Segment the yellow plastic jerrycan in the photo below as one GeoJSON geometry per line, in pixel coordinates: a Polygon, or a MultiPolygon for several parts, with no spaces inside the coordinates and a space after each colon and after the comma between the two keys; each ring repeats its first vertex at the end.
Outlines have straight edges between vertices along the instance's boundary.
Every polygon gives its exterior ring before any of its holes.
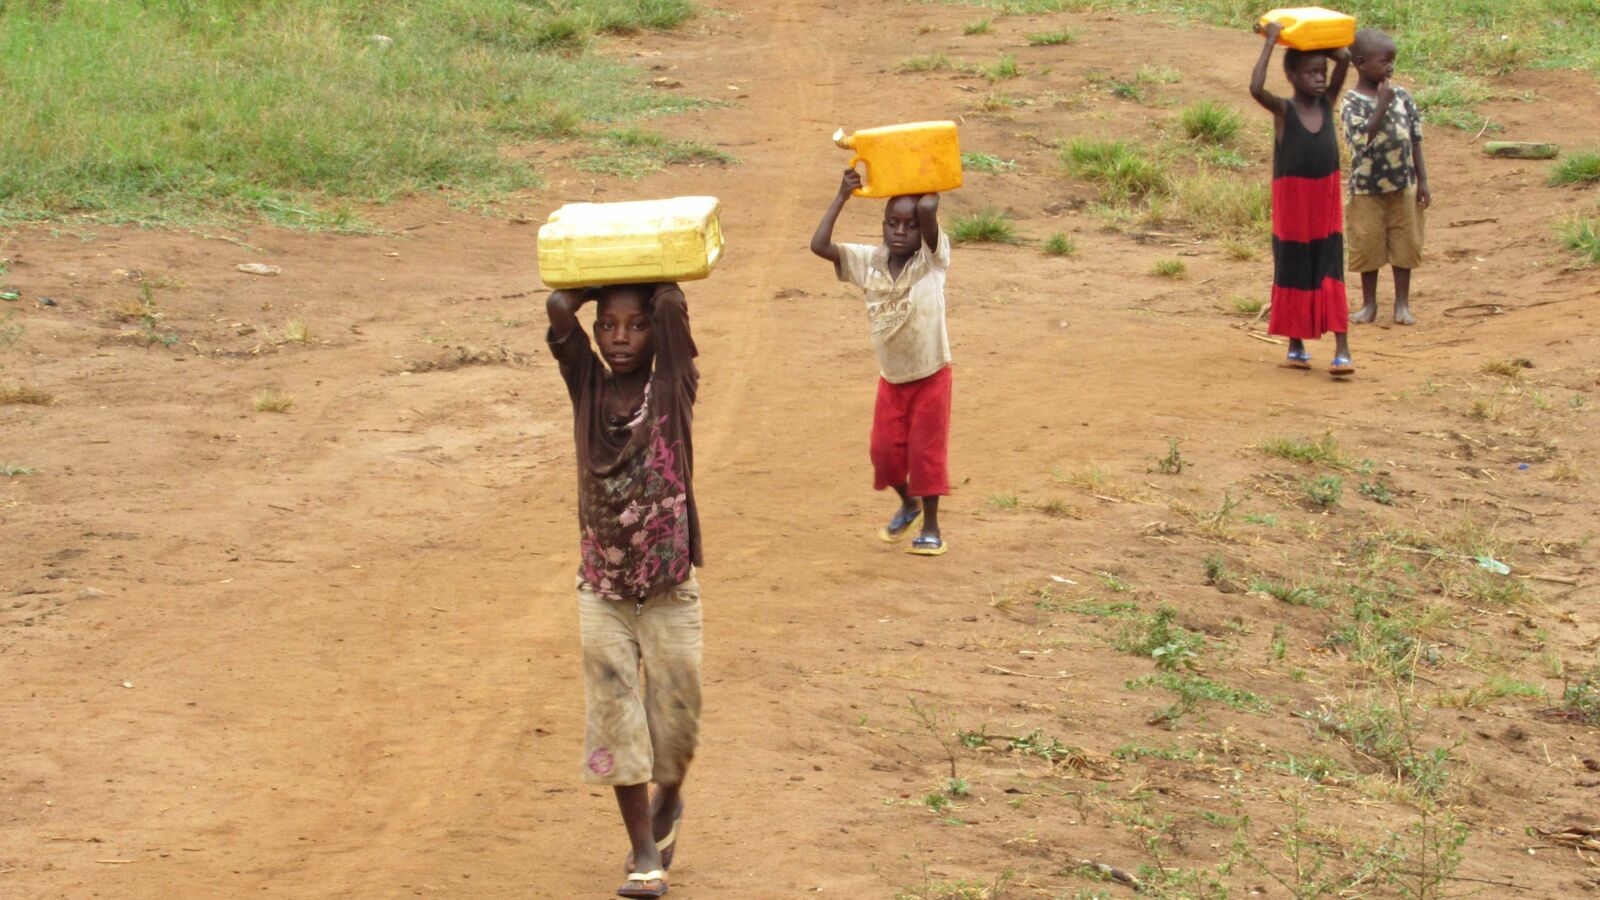
{"type": "Polygon", "coordinates": [[[850,165],[864,164],[863,186],[854,192],[855,196],[875,198],[953,190],[962,186],[962,171],[956,124],[951,121],[929,121],[865,129],[848,136],[841,129],[832,136],[837,145],[855,152],[850,165]]]}
{"type": "Polygon", "coordinates": [[[1357,20],[1352,16],[1318,7],[1272,9],[1264,14],[1253,29],[1259,33],[1271,22],[1277,21],[1284,27],[1279,36],[1279,44],[1303,51],[1313,51],[1345,47],[1353,44],[1357,20]]]}
{"type": "Polygon", "coordinates": [[[711,196],[691,196],[659,200],[604,203],[570,203],[556,210],[538,231],[537,256],[541,279],[553,289],[618,284],[697,280],[709,276],[725,249],[719,221],[719,200],[711,196]]]}

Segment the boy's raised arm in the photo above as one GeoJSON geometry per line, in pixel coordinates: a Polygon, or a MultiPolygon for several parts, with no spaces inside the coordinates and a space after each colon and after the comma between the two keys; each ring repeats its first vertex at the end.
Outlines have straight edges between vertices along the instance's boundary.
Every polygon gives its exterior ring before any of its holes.
{"type": "Polygon", "coordinates": [[[939,247],[939,229],[937,215],[939,199],[938,193],[930,192],[919,197],[916,205],[919,229],[925,244],[930,252],[937,254],[939,247]]]}
{"type": "Polygon", "coordinates": [[[585,291],[570,289],[559,289],[552,292],[547,299],[547,310],[551,331],[551,339],[557,343],[564,341],[577,325],[577,311],[589,298],[585,291]]]}
{"type": "Polygon", "coordinates": [[[1269,22],[1263,30],[1264,40],[1262,51],[1253,70],[1249,89],[1251,95],[1262,106],[1272,112],[1275,118],[1281,121],[1284,112],[1283,105],[1284,101],[1264,89],[1268,64],[1282,28],[1281,23],[1269,22]]]}
{"type": "Polygon", "coordinates": [[[810,249],[816,255],[837,264],[841,258],[839,249],[832,239],[833,231],[838,217],[845,203],[856,189],[860,188],[862,183],[860,174],[852,168],[845,170],[838,193],[823,216],[811,240],[810,249]]]}
{"type": "Polygon", "coordinates": [[[1329,57],[1335,61],[1335,67],[1327,83],[1326,94],[1332,102],[1342,90],[1352,58],[1349,47],[1343,47],[1328,53],[1329,57]]]}

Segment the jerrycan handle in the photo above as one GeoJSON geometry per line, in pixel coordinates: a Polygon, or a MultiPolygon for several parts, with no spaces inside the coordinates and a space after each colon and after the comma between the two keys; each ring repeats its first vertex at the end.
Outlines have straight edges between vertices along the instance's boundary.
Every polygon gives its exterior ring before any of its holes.
{"type": "Polygon", "coordinates": [[[871,163],[860,155],[854,155],[850,162],[850,168],[854,169],[859,166],[863,168],[862,177],[862,187],[853,192],[854,196],[862,197],[871,196],[871,163]]]}

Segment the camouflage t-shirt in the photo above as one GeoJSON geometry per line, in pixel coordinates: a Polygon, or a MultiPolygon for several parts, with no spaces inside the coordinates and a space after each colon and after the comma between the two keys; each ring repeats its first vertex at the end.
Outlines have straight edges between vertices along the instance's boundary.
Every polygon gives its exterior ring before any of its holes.
{"type": "Polygon", "coordinates": [[[1367,129],[1378,102],[1377,98],[1353,90],[1345,93],[1341,101],[1340,118],[1350,153],[1351,172],[1347,182],[1351,194],[1382,194],[1404,190],[1416,181],[1413,160],[1413,145],[1422,140],[1421,117],[1415,101],[1404,88],[1396,87],[1394,97],[1385,115],[1382,126],[1375,135],[1368,136],[1367,129]]]}

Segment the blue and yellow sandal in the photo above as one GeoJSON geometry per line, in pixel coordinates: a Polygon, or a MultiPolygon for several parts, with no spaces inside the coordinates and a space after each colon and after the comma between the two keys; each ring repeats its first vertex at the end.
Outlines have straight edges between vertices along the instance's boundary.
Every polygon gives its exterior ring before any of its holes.
{"type": "Polygon", "coordinates": [[[905,508],[901,508],[886,526],[880,529],[879,534],[880,539],[887,543],[897,543],[921,523],[923,515],[923,511],[920,504],[908,518],[905,508]]]}
{"type": "Polygon", "coordinates": [[[920,535],[912,541],[911,545],[906,552],[910,554],[922,556],[937,556],[942,555],[947,551],[947,547],[940,537],[925,535],[920,535]]]}

